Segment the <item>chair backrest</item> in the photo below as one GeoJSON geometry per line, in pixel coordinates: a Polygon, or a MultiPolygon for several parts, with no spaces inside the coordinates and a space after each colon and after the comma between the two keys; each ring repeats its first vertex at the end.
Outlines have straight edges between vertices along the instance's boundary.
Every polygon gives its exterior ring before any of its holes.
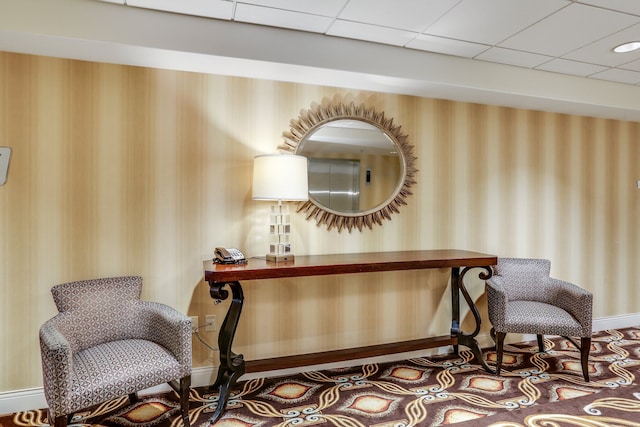
{"type": "Polygon", "coordinates": [[[546,302],[551,296],[547,284],[550,273],[551,264],[549,260],[543,259],[521,258],[499,258],[497,264],[494,268],[494,275],[504,277],[503,284],[510,300],[528,300],[546,302]]]}
{"type": "Polygon", "coordinates": [[[127,338],[137,335],[135,323],[142,287],[142,278],[137,276],[127,276],[71,282],[54,286],[51,290],[56,307],[60,313],[57,317],[61,325],[73,338],[72,346],[76,351],[105,342],[127,338]]]}

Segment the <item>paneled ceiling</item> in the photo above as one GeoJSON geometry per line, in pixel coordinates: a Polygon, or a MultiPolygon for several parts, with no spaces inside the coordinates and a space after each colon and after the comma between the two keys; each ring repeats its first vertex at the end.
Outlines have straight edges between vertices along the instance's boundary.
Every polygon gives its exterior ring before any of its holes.
{"type": "Polygon", "coordinates": [[[626,53],[615,53],[611,50],[621,43],[640,40],[640,0],[327,0],[102,0],[128,6],[224,20],[283,28],[335,37],[354,39],[419,51],[431,52],[489,62],[640,86],[640,50],[626,53]]]}
{"type": "Polygon", "coordinates": [[[640,121],[640,51],[618,54],[611,52],[614,45],[640,39],[640,0],[206,0],[0,0],[0,51],[267,80],[444,99],[625,120],[640,121]]]}

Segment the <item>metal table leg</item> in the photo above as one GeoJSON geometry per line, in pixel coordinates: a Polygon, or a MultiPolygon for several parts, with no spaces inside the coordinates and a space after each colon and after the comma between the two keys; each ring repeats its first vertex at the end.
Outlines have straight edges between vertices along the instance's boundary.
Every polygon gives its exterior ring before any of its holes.
{"type": "Polygon", "coordinates": [[[218,339],[218,344],[220,359],[220,364],[215,382],[209,386],[210,391],[219,391],[218,404],[214,413],[210,420],[211,424],[215,423],[220,418],[226,407],[231,391],[235,385],[239,377],[245,373],[245,362],[242,354],[235,354],[232,350],[233,341],[236,331],[241,313],[244,299],[242,288],[239,282],[222,283],[222,284],[210,282],[210,294],[212,298],[218,301],[225,300],[229,297],[229,292],[223,288],[227,286],[231,289],[232,295],[232,301],[222,324],[218,339]]]}
{"type": "MultiPolygon", "coordinates": [[[[480,268],[484,269],[486,273],[481,272],[479,276],[481,280],[487,280],[492,276],[493,272],[490,266],[483,266],[481,267],[465,267],[461,273],[459,267],[452,268],[451,273],[452,307],[452,316],[451,337],[458,337],[458,344],[470,348],[479,363],[483,366],[485,370],[491,373],[496,373],[487,364],[476,338],[480,331],[481,319],[479,312],[473,300],[469,294],[464,284],[464,277],[471,269],[480,268]],[[475,320],[476,326],[473,332],[468,334],[463,332],[460,325],[460,295],[461,293],[473,315],[475,320]]],[[[454,345],[454,352],[458,354],[458,345],[454,345]]]]}

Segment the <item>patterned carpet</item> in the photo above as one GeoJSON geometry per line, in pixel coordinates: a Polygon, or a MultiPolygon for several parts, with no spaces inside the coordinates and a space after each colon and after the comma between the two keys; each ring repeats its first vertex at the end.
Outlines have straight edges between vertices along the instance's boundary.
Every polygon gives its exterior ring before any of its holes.
{"type": "MultiPolygon", "coordinates": [[[[563,338],[545,339],[547,353],[537,353],[537,342],[532,342],[506,346],[503,364],[503,373],[500,377],[486,373],[474,360],[470,352],[462,351],[458,357],[448,356],[414,359],[393,363],[364,365],[341,369],[309,372],[287,377],[253,380],[239,383],[230,400],[225,415],[215,426],[222,427],[312,426],[375,427],[435,426],[454,424],[458,427],[493,426],[513,427],[522,426],[558,427],[571,426],[640,426],[640,387],[635,382],[640,370],[640,327],[598,332],[593,335],[590,363],[591,382],[585,383],[582,378],[578,352],[563,338]]],[[[182,427],[176,397],[172,392],[146,398],[134,405],[129,405],[126,397],[77,414],[72,423],[79,425],[182,427]]],[[[202,388],[192,389],[190,418],[192,426],[207,426],[217,401],[217,395],[202,388]]],[[[0,417],[1,427],[28,427],[47,425],[46,410],[32,410],[0,417]]],[[[490,365],[495,359],[495,353],[488,351],[485,355],[490,365]]]]}

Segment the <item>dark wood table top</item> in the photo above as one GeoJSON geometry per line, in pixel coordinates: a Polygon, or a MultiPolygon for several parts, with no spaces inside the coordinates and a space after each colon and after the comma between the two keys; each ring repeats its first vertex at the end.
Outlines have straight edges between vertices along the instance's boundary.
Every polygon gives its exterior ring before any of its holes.
{"type": "Polygon", "coordinates": [[[247,280],[310,276],[371,272],[440,268],[493,266],[497,263],[497,256],[464,250],[448,249],[442,250],[431,250],[384,252],[319,255],[295,256],[295,261],[281,263],[269,262],[262,258],[249,258],[247,264],[217,264],[210,260],[204,261],[205,281],[213,283],[224,283],[247,280]]]}

